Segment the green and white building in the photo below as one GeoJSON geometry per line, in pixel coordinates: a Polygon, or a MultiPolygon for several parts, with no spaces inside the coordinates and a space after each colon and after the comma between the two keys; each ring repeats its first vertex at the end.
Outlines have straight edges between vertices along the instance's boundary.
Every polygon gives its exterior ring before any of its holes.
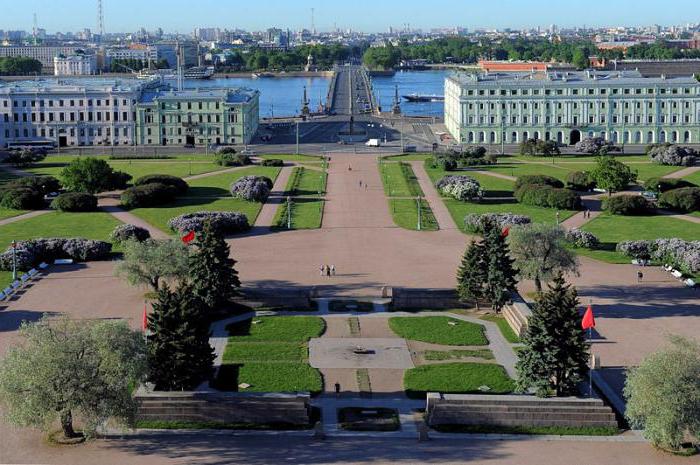
{"type": "Polygon", "coordinates": [[[452,136],[461,144],[516,144],[528,139],[552,140],[571,145],[586,137],[601,137],[618,144],[643,144],[661,142],[700,143],[700,83],[693,77],[668,77],[644,78],[637,72],[606,72],[585,71],[577,72],[466,74],[455,74],[445,79],[445,123],[452,136]]]}
{"type": "Polygon", "coordinates": [[[206,144],[249,144],[257,131],[259,119],[259,90],[237,89],[180,90],[164,90],[144,92],[137,105],[136,114],[136,145],[189,146],[202,146],[206,144]]]}

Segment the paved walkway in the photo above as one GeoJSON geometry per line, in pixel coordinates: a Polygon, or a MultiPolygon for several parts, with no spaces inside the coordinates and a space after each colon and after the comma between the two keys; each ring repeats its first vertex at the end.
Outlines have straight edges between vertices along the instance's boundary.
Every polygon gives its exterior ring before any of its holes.
{"type": "Polygon", "coordinates": [[[457,230],[459,229],[441,197],[425,169],[423,162],[417,161],[412,161],[410,163],[427,202],[428,202],[440,229],[450,229],[457,230]]]}
{"type": "Polygon", "coordinates": [[[46,209],[44,210],[40,210],[32,211],[19,215],[7,218],[0,220],[0,226],[2,226],[20,221],[43,215],[55,211],[50,209],[46,209]]]}
{"type": "Polygon", "coordinates": [[[194,175],[182,178],[186,181],[191,181],[201,179],[218,175],[223,174],[234,172],[247,168],[252,167],[256,165],[247,165],[245,166],[241,166],[228,168],[220,170],[194,175]]]}
{"type": "Polygon", "coordinates": [[[695,166],[691,167],[687,167],[664,176],[666,178],[677,179],[686,177],[700,171],[700,166],[695,166]]]}
{"type": "Polygon", "coordinates": [[[274,222],[274,218],[278,208],[286,199],[285,194],[287,184],[293,170],[293,166],[284,166],[281,170],[275,181],[269,197],[261,209],[255,222],[255,227],[266,228],[273,226],[274,222]]]}
{"type": "Polygon", "coordinates": [[[119,193],[115,192],[103,193],[101,197],[99,197],[98,204],[99,208],[105,212],[110,214],[120,221],[126,224],[130,224],[141,227],[149,231],[152,238],[159,239],[166,239],[172,237],[165,232],[126,210],[122,209],[120,206],[119,193]]]}

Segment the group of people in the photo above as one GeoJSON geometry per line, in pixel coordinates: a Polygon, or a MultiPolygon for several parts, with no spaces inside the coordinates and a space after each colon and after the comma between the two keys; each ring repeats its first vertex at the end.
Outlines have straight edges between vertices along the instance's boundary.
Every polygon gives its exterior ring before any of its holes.
{"type": "Polygon", "coordinates": [[[328,277],[335,276],[336,273],[335,266],[331,264],[332,265],[325,265],[325,264],[320,266],[320,276],[324,276],[328,277]]]}

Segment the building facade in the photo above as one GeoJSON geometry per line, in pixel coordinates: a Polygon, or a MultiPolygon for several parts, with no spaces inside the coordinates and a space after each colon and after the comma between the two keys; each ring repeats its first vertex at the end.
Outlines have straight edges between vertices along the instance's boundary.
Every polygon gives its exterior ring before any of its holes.
{"type": "Polygon", "coordinates": [[[54,57],[54,76],[60,76],[92,75],[96,73],[96,59],[95,55],[81,54],[69,55],[71,56],[61,55],[54,57]]]}
{"type": "Polygon", "coordinates": [[[618,144],[642,144],[662,142],[700,143],[700,83],[694,77],[656,78],[644,78],[637,72],[584,72],[508,74],[454,75],[445,79],[445,123],[452,136],[461,144],[516,144],[530,138],[556,141],[563,144],[573,144],[586,137],[601,137],[618,144]]]}
{"type": "Polygon", "coordinates": [[[54,62],[54,57],[61,55],[69,56],[75,53],[76,46],[0,46],[0,57],[26,57],[38,60],[42,65],[44,74],[53,74],[54,62]]]}
{"type": "Polygon", "coordinates": [[[259,91],[246,89],[208,89],[210,90],[158,91],[144,92],[137,109],[137,145],[151,145],[202,146],[206,144],[233,144],[240,145],[250,143],[258,128],[259,114],[259,91]]]}
{"type": "Polygon", "coordinates": [[[77,78],[56,80],[47,79],[0,84],[0,147],[19,145],[87,146],[106,145],[128,145],[134,143],[136,107],[142,92],[160,84],[155,82],[146,82],[133,79],[117,79],[77,78]]]}

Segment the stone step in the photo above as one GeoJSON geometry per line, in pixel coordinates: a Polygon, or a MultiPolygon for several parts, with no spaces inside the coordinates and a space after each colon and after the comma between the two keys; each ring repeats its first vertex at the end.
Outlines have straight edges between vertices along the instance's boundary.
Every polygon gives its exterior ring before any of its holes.
{"type": "Polygon", "coordinates": [[[484,425],[507,426],[555,426],[580,428],[591,427],[609,427],[620,428],[616,421],[576,421],[549,419],[544,420],[536,419],[525,422],[520,420],[508,419],[477,419],[463,418],[458,422],[430,422],[431,426],[452,424],[469,425],[484,425]]]}
{"type": "Polygon", "coordinates": [[[441,405],[452,406],[462,406],[466,405],[473,406],[489,406],[496,408],[505,406],[526,407],[551,408],[564,407],[586,408],[597,407],[606,407],[601,399],[582,400],[575,400],[545,399],[541,400],[533,399],[524,396],[516,399],[502,398],[498,395],[488,396],[481,396],[486,398],[478,398],[458,399],[452,399],[449,395],[445,395],[445,400],[438,400],[435,404],[436,407],[441,405]]]}
{"type": "Polygon", "coordinates": [[[606,406],[579,407],[571,406],[520,406],[484,405],[480,404],[474,405],[469,405],[463,404],[458,406],[452,405],[443,407],[439,405],[434,408],[438,410],[446,409],[463,411],[464,410],[499,413],[500,412],[541,412],[564,413],[579,413],[583,414],[590,413],[612,413],[611,409],[606,406]]]}
{"type": "Polygon", "coordinates": [[[431,416],[431,421],[435,421],[444,422],[444,419],[461,419],[459,418],[479,420],[496,419],[539,420],[549,419],[556,420],[602,421],[615,420],[615,415],[611,413],[596,413],[584,414],[576,413],[542,412],[507,412],[491,413],[479,411],[465,410],[441,412],[434,412],[431,416]]]}

